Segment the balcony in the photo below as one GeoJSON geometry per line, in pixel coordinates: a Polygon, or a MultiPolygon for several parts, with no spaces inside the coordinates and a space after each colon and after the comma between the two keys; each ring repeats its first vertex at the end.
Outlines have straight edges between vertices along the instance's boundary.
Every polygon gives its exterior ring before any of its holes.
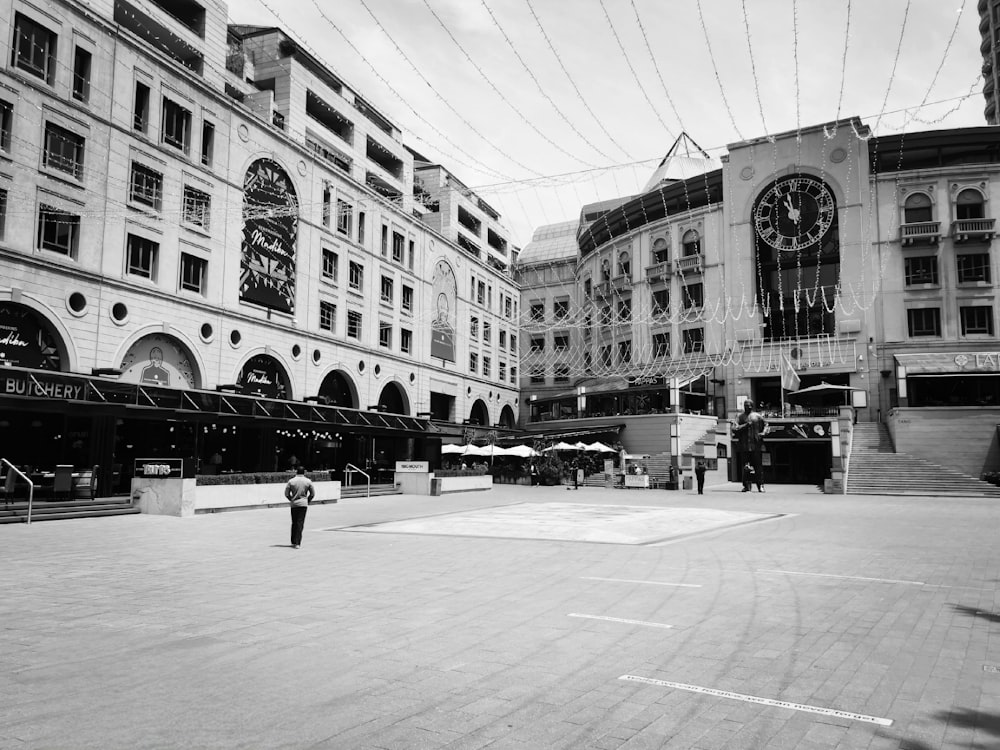
{"type": "Polygon", "coordinates": [[[632,287],[632,280],[630,276],[620,275],[613,278],[610,283],[612,287],[615,291],[621,291],[630,290],[632,287]]]}
{"type": "Polygon", "coordinates": [[[611,295],[611,281],[606,281],[594,285],[593,290],[595,296],[605,298],[611,295]]]}
{"type": "Polygon", "coordinates": [[[687,257],[679,258],[674,261],[675,265],[675,272],[679,275],[699,274],[703,272],[702,257],[700,254],[688,256],[687,257]]]}
{"type": "Polygon", "coordinates": [[[647,281],[651,283],[655,282],[668,280],[671,269],[671,265],[670,261],[665,261],[645,268],[645,274],[647,281]]]}
{"type": "Polygon", "coordinates": [[[952,222],[951,235],[955,243],[988,242],[995,236],[995,218],[977,218],[975,219],[959,219],[952,222]]]}
{"type": "Polygon", "coordinates": [[[936,221],[928,221],[924,222],[907,223],[900,226],[900,238],[903,246],[924,245],[936,245],[940,240],[941,235],[940,230],[940,222],[936,221]]]}

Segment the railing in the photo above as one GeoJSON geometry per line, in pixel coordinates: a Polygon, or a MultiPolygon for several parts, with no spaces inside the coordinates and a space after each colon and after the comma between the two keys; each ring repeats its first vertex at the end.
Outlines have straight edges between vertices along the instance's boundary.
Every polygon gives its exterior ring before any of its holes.
{"type": "Polygon", "coordinates": [[[995,218],[975,218],[973,219],[957,219],[952,224],[952,236],[956,242],[981,241],[989,240],[993,238],[995,234],[994,230],[995,218]]]}
{"type": "Polygon", "coordinates": [[[33,494],[34,484],[30,479],[7,460],[3,458],[0,458],[0,465],[6,465],[8,468],[8,472],[13,472],[27,483],[29,488],[27,513],[26,522],[30,525],[33,505],[33,494]]]}
{"type": "MultiPolygon", "coordinates": [[[[348,462],[344,470],[345,477],[350,478],[355,472],[364,475],[367,481],[367,491],[366,496],[370,498],[370,492],[371,480],[370,475],[356,466],[348,462]]],[[[348,486],[352,486],[351,482],[348,482],[348,486]]]]}
{"type": "Polygon", "coordinates": [[[900,236],[903,246],[920,243],[926,243],[935,244],[939,241],[940,235],[940,222],[935,221],[907,223],[900,226],[900,236]]]}
{"type": "Polygon", "coordinates": [[[702,256],[699,254],[693,255],[675,259],[675,269],[678,274],[697,273],[702,272],[702,256]]]}
{"type": "Polygon", "coordinates": [[[655,280],[668,277],[670,272],[671,266],[670,261],[664,261],[645,268],[645,274],[647,279],[655,280]]]}

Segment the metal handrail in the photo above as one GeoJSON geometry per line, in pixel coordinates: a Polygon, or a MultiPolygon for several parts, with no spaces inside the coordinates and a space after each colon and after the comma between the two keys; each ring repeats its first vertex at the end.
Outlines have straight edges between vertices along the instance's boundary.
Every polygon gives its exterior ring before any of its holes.
{"type": "Polygon", "coordinates": [[[348,463],[344,470],[345,474],[350,474],[355,472],[360,473],[366,477],[367,483],[367,491],[366,496],[370,499],[370,492],[371,480],[370,475],[353,464],[348,463]]]}
{"type": "Polygon", "coordinates": [[[9,471],[12,471],[22,478],[27,483],[29,487],[28,507],[27,512],[26,523],[30,525],[33,503],[33,497],[34,483],[23,473],[14,466],[14,465],[4,458],[0,458],[0,465],[7,465],[9,471]]]}

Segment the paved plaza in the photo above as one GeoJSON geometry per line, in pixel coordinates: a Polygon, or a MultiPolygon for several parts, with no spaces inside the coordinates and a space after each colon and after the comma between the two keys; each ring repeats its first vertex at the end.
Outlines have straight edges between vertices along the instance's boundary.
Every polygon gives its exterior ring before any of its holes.
{"type": "Polygon", "coordinates": [[[187,518],[132,516],[0,526],[0,748],[440,748],[766,750],[842,748],[912,750],[1000,747],[1000,502],[978,498],[825,496],[812,487],[768,487],[766,493],[742,494],[736,484],[689,492],[498,486],[489,492],[430,497],[397,496],[350,500],[310,508],[302,549],[289,548],[287,509],[229,512],[187,518]]]}

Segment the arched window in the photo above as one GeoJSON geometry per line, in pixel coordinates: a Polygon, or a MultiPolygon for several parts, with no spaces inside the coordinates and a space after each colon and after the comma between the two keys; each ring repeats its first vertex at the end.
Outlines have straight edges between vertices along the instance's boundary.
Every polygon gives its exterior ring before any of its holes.
{"type": "Polygon", "coordinates": [[[956,218],[960,220],[963,219],[980,219],[985,217],[985,212],[983,196],[978,190],[972,189],[964,189],[957,195],[956,202],[956,218]]]}
{"type": "Polygon", "coordinates": [[[933,209],[932,202],[929,196],[923,193],[914,193],[906,198],[904,205],[904,223],[909,224],[933,221],[933,209]]]}
{"type": "Polygon", "coordinates": [[[692,229],[684,233],[682,240],[683,257],[689,257],[701,254],[700,235],[696,230],[692,229]]]}
{"type": "Polygon", "coordinates": [[[610,261],[607,257],[601,260],[601,272],[602,282],[610,281],[610,261]]]}
{"type": "Polygon", "coordinates": [[[618,257],[618,275],[629,277],[631,276],[631,263],[630,254],[626,251],[622,251],[618,257]]]}
{"type": "Polygon", "coordinates": [[[653,261],[658,264],[668,261],[668,244],[666,238],[658,238],[653,243],[652,249],[653,253],[653,261]]]}

